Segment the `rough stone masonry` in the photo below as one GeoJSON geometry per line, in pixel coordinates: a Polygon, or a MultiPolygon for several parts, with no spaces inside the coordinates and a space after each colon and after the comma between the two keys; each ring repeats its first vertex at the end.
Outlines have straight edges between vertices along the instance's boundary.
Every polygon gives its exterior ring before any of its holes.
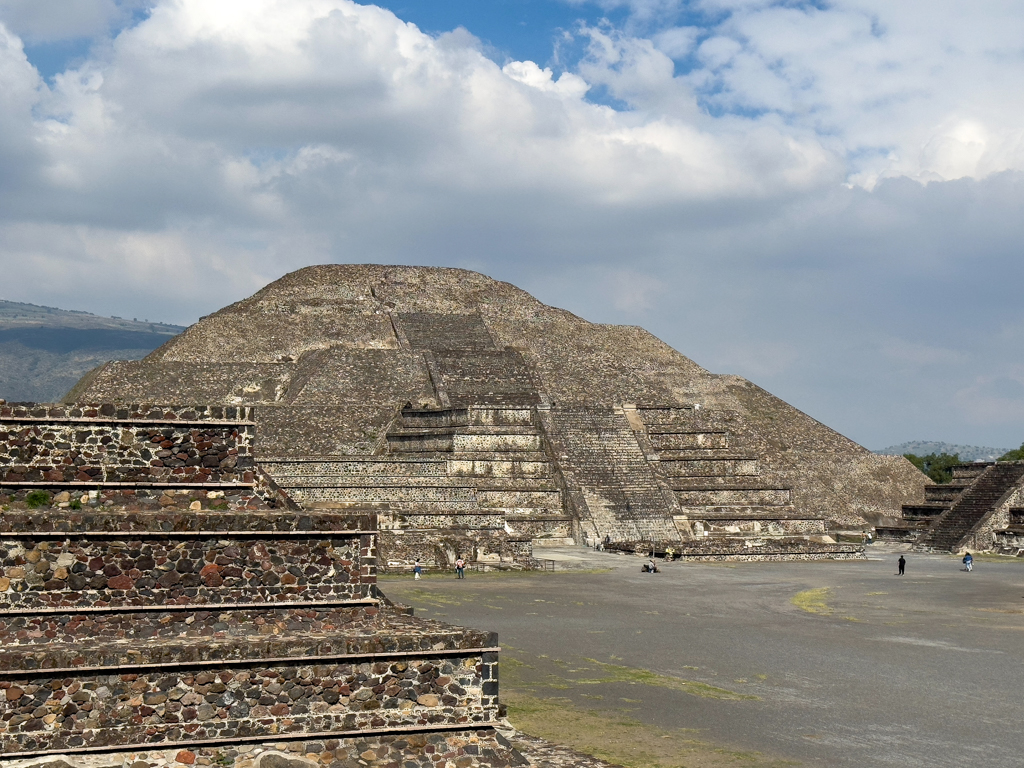
{"type": "Polygon", "coordinates": [[[781,537],[811,543],[833,528],[861,527],[899,518],[902,504],[922,503],[925,478],[902,458],[877,456],[742,378],[710,373],[640,328],[594,324],[540,302],[516,287],[466,270],[372,265],[313,266],[285,276],[252,296],[203,319],[140,362],[110,362],[86,376],[66,397],[67,401],[196,403],[245,408],[258,427],[252,458],[297,504],[376,514],[380,522],[382,566],[408,564],[415,558],[445,566],[460,554],[488,564],[527,562],[531,546],[547,542],[669,544],[678,551],[697,539],[713,538],[723,551],[761,545],[781,537]]]}

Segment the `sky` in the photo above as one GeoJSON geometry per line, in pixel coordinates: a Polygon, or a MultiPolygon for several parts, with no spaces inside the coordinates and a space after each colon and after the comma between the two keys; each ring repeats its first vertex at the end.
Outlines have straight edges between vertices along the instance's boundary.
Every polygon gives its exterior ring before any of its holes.
{"type": "Polygon", "coordinates": [[[466,267],[502,279],[595,322],[640,324],[709,370],[742,375],[871,449],[915,439],[1015,448],[1024,433],[1024,0],[834,0],[496,0],[492,2],[401,0],[374,5],[338,0],[0,0],[0,298],[187,325],[294,269],[317,263],[371,262],[466,267]]]}

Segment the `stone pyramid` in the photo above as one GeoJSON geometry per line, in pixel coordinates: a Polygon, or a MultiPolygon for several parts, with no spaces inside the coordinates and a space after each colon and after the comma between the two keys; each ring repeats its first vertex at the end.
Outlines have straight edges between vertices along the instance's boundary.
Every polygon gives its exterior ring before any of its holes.
{"type": "Polygon", "coordinates": [[[85,376],[67,397],[67,401],[197,403],[251,407],[257,425],[254,461],[298,504],[378,515],[384,563],[407,564],[417,557],[440,563],[466,553],[482,563],[526,563],[532,546],[547,542],[629,542],[674,547],[717,537],[825,534],[831,528],[860,527],[898,516],[902,504],[921,503],[925,478],[903,458],[875,455],[747,380],[709,372],[639,327],[595,324],[541,302],[514,286],[467,270],[375,265],[324,265],[292,272],[250,297],[204,318],[140,362],[111,362],[85,376]]]}

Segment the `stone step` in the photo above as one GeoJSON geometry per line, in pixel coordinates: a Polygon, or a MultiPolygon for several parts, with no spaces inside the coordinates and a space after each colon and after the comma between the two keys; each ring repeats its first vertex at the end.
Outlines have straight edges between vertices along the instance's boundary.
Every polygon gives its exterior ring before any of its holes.
{"type": "Polygon", "coordinates": [[[503,510],[475,510],[471,512],[410,512],[396,511],[380,515],[380,530],[395,531],[403,531],[414,530],[418,531],[460,529],[480,531],[506,531],[506,518],[503,510]]]}
{"type": "Polygon", "coordinates": [[[470,426],[461,426],[430,427],[422,428],[394,428],[388,431],[389,438],[393,437],[398,438],[403,437],[407,438],[452,435],[539,435],[538,430],[531,425],[490,425],[470,426]]]}
{"type": "MultiPolygon", "coordinates": [[[[122,644],[124,663],[132,665],[132,679],[124,680],[121,666],[107,662],[105,654],[117,644],[76,643],[68,650],[87,669],[16,673],[21,655],[35,660],[38,651],[3,650],[7,695],[0,698],[0,749],[6,758],[47,750],[65,754],[100,749],[108,751],[194,742],[240,742],[271,733],[346,733],[377,729],[414,729],[421,724],[479,723],[497,719],[495,652],[490,636],[424,621],[419,627],[368,625],[350,641],[356,653],[341,652],[347,645],[343,631],[309,638],[290,631],[272,639],[244,639],[236,644],[239,660],[205,662],[182,659],[203,654],[203,646],[222,652],[227,643],[165,641],[156,646],[163,655],[162,666],[149,668],[139,662],[146,655],[147,643],[122,644]]],[[[60,653],[55,647],[46,652],[51,659],[60,653]]]]}
{"type": "Polygon", "coordinates": [[[429,503],[478,504],[476,488],[471,486],[429,486],[421,487],[399,486],[392,487],[372,486],[325,486],[305,485],[286,487],[287,492],[297,500],[340,501],[351,503],[374,502],[391,504],[396,502],[415,503],[429,503]]]}
{"type": "Polygon", "coordinates": [[[904,519],[924,519],[937,517],[945,512],[950,508],[948,504],[917,504],[913,505],[902,505],[902,515],[904,519]]]}
{"type": "Polygon", "coordinates": [[[756,476],[760,473],[759,462],[753,458],[715,457],[717,458],[697,458],[667,461],[661,460],[657,466],[663,474],[670,477],[723,477],[756,476]]]}
{"type": "Polygon", "coordinates": [[[669,476],[664,479],[670,488],[681,491],[686,490],[747,490],[751,491],[772,490],[790,490],[786,488],[780,488],[779,484],[753,476],[696,476],[692,477],[676,476],[669,476]]]}
{"type": "Polygon", "coordinates": [[[561,495],[558,490],[542,491],[520,490],[509,490],[493,491],[479,490],[476,495],[481,507],[529,507],[556,508],[561,506],[561,495]]]}
{"type": "Polygon", "coordinates": [[[812,515],[797,511],[793,505],[762,506],[744,505],[734,506],[701,506],[681,507],[679,516],[693,520],[700,519],[707,519],[711,520],[720,518],[737,519],[787,520],[818,519],[812,515]]]}
{"type": "Polygon", "coordinates": [[[465,434],[459,433],[447,435],[389,435],[387,439],[389,452],[396,453],[473,452],[538,452],[542,450],[540,435],[534,434],[465,434]]]}
{"type": "Polygon", "coordinates": [[[427,499],[422,496],[404,499],[394,498],[386,498],[382,495],[375,497],[371,494],[352,494],[333,488],[307,488],[291,489],[287,492],[298,503],[326,509],[351,510],[369,509],[379,513],[386,510],[473,511],[481,506],[475,497],[465,500],[455,500],[448,498],[427,499]]]}
{"type": "Polygon", "coordinates": [[[473,482],[467,482],[467,476],[426,476],[418,477],[400,476],[396,477],[388,476],[321,476],[275,477],[278,486],[286,490],[307,488],[364,489],[392,489],[399,488],[410,489],[410,493],[417,489],[472,489],[497,492],[510,491],[536,491],[541,492],[554,491],[558,489],[553,479],[534,477],[515,477],[503,478],[491,476],[482,477],[473,482]]]}
{"type": "MultiPolygon", "coordinates": [[[[660,450],[656,452],[659,462],[686,461],[701,459],[737,458],[737,448],[730,446],[719,448],[701,448],[670,450],[660,450]]],[[[757,455],[739,453],[738,458],[747,459],[757,459],[757,455]]]]}
{"type": "Polygon", "coordinates": [[[370,583],[362,578],[362,559],[372,533],[373,519],[362,520],[371,530],[342,530],[353,522],[333,514],[271,515],[264,521],[261,514],[161,513],[107,514],[54,511],[6,516],[0,539],[3,567],[0,579],[0,611],[61,611],[146,606],[253,603],[365,599],[369,595],[370,583]]]}
{"type": "Polygon", "coordinates": [[[447,459],[443,458],[430,460],[417,458],[399,459],[375,459],[361,460],[348,459],[335,461],[331,460],[294,461],[273,459],[267,459],[260,462],[261,467],[273,477],[297,477],[326,475],[337,476],[443,476],[447,474],[447,459]]]}
{"type": "Polygon", "coordinates": [[[535,461],[506,459],[484,459],[480,460],[464,459],[452,459],[448,461],[447,469],[448,475],[463,477],[470,477],[482,479],[489,478],[521,478],[530,477],[547,478],[553,475],[553,467],[549,461],[535,461]]]}
{"type": "Polygon", "coordinates": [[[730,489],[706,488],[701,489],[675,490],[675,495],[680,507],[701,507],[744,506],[765,507],[790,505],[792,501],[790,489],[783,488],[767,489],[762,488],[750,489],[730,489]]]}

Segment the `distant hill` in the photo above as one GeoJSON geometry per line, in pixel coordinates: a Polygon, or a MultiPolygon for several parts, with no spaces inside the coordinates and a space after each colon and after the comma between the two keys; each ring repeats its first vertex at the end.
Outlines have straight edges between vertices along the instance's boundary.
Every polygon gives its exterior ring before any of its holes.
{"type": "Polygon", "coordinates": [[[0,300],[0,398],[9,401],[32,401],[45,402],[58,400],[89,370],[111,359],[139,359],[183,331],[183,327],[161,323],[97,316],[88,313],[0,300]]]}
{"type": "Polygon", "coordinates": [[[957,454],[964,461],[993,461],[1012,449],[951,444],[937,441],[912,441],[874,451],[874,453],[881,455],[903,455],[908,453],[920,456],[945,453],[951,455],[957,454]]]}

